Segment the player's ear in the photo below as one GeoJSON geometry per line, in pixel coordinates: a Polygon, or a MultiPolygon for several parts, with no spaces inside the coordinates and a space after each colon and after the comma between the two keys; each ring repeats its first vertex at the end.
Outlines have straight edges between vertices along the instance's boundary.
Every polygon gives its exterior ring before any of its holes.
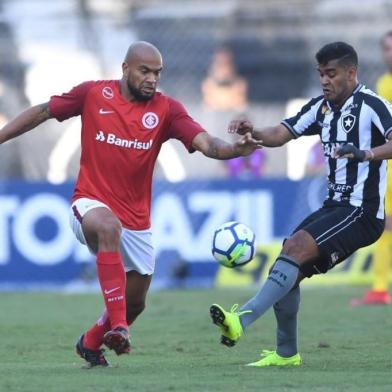
{"type": "Polygon", "coordinates": [[[347,73],[350,81],[355,80],[357,77],[357,67],[354,65],[349,65],[347,69],[347,73]]]}
{"type": "Polygon", "coordinates": [[[122,64],[122,68],[123,74],[124,76],[128,76],[128,71],[129,67],[128,63],[124,62],[122,64]]]}

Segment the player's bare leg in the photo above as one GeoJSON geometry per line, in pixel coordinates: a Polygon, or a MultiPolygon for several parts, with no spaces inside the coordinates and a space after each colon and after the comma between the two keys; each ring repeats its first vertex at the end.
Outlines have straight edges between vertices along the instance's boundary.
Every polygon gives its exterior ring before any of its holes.
{"type": "MultiPolygon", "coordinates": [[[[131,271],[127,273],[126,298],[126,307],[127,323],[129,327],[144,309],[146,296],[151,280],[151,275],[142,275],[135,271],[131,271]]],[[[128,337],[125,345],[117,339],[118,338],[110,331],[104,335],[104,341],[105,345],[114,350],[117,355],[128,354],[131,350],[130,342],[128,337]]]]}
{"type": "Polygon", "coordinates": [[[148,290],[150,286],[152,275],[142,275],[135,271],[130,271],[125,275],[127,276],[126,295],[126,308],[127,322],[129,326],[133,323],[138,316],[142,313],[145,308],[145,302],[148,290]]]}
{"type": "Polygon", "coordinates": [[[120,253],[120,244],[122,227],[120,222],[114,214],[109,209],[100,207],[89,211],[84,215],[82,223],[83,231],[89,246],[92,250],[97,252],[97,272],[110,322],[111,328],[103,337],[103,343],[110,349],[116,350],[117,355],[129,351],[129,340],[128,327],[126,319],[126,301],[125,297],[126,285],[126,277],[120,253]]]}

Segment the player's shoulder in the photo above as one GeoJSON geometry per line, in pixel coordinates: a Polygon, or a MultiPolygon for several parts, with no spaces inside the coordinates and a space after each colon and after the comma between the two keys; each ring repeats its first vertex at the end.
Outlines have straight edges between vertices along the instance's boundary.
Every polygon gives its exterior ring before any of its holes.
{"type": "Polygon", "coordinates": [[[78,95],[86,96],[94,93],[95,92],[102,94],[105,98],[110,99],[115,96],[116,88],[116,81],[118,84],[118,81],[112,80],[89,80],[80,83],[73,88],[73,92],[78,95]]]}
{"type": "Polygon", "coordinates": [[[309,99],[307,103],[304,105],[310,108],[320,104],[324,102],[325,100],[323,95],[320,95],[309,99]]]}
{"type": "Polygon", "coordinates": [[[390,110],[391,108],[391,104],[384,98],[378,94],[374,91],[364,85],[358,90],[357,94],[361,95],[362,98],[365,104],[372,108],[376,110],[381,106],[387,106],[390,110]]]}
{"type": "Polygon", "coordinates": [[[159,99],[166,104],[169,112],[170,113],[186,112],[186,110],[183,104],[178,100],[161,92],[158,92],[154,95],[159,99]]]}
{"type": "Polygon", "coordinates": [[[96,91],[101,92],[104,97],[109,98],[109,99],[114,97],[116,93],[119,93],[119,89],[118,87],[119,81],[117,80],[93,80],[85,82],[87,85],[89,89],[96,91]]]}
{"type": "Polygon", "coordinates": [[[158,91],[157,93],[156,91],[155,97],[159,98],[161,100],[166,102],[170,105],[173,105],[180,104],[180,101],[170,96],[165,94],[165,93],[158,91]]]}
{"type": "Polygon", "coordinates": [[[310,102],[316,103],[324,101],[325,99],[323,94],[321,94],[317,96],[310,99],[310,102]]]}
{"type": "Polygon", "coordinates": [[[325,100],[323,95],[319,95],[319,96],[311,98],[302,106],[302,108],[301,112],[309,112],[307,111],[317,112],[317,111],[320,106],[325,100]]]}

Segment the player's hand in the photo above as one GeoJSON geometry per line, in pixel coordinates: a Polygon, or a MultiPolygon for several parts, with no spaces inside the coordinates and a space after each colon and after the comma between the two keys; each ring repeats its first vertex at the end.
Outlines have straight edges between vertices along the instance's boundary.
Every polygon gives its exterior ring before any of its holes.
{"type": "Polygon", "coordinates": [[[367,160],[367,151],[358,149],[358,148],[351,144],[346,144],[344,145],[339,147],[334,151],[333,158],[339,159],[344,158],[350,159],[356,161],[362,162],[366,160],[367,160]]]}
{"type": "Polygon", "coordinates": [[[249,155],[257,149],[259,149],[263,147],[262,142],[261,140],[257,140],[253,138],[250,132],[249,132],[244,135],[234,144],[234,148],[238,155],[245,156],[249,155]]]}
{"type": "Polygon", "coordinates": [[[243,119],[239,119],[235,120],[232,120],[229,125],[228,128],[228,132],[231,133],[236,133],[240,135],[244,135],[247,133],[253,134],[252,133],[254,129],[253,125],[249,120],[243,119]]]}

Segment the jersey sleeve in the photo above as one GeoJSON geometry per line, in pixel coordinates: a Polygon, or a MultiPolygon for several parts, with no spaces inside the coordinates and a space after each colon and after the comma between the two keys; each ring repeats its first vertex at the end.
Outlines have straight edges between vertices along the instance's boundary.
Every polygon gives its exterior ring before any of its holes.
{"type": "Polygon", "coordinates": [[[392,107],[390,103],[386,100],[380,96],[367,94],[365,98],[365,101],[369,106],[372,110],[372,114],[371,119],[372,121],[382,134],[387,138],[392,131],[392,107]]]}
{"type": "Polygon", "coordinates": [[[191,153],[195,151],[192,145],[193,140],[196,135],[200,133],[205,131],[202,126],[193,119],[187,112],[184,106],[179,102],[170,98],[169,106],[168,129],[169,129],[168,138],[173,138],[177,139],[182,142],[187,149],[191,153]]]}
{"type": "Polygon", "coordinates": [[[289,131],[295,138],[302,136],[318,134],[320,130],[317,121],[317,113],[323,100],[320,96],[311,100],[305,105],[302,108],[295,116],[286,119],[281,122],[289,131]]]}
{"type": "Polygon", "coordinates": [[[92,81],[88,81],[78,85],[73,88],[68,92],[61,95],[55,95],[50,98],[49,103],[49,108],[51,116],[61,122],[69,118],[80,115],[82,113],[85,99],[86,96],[91,87],[96,83],[92,81]]]}

